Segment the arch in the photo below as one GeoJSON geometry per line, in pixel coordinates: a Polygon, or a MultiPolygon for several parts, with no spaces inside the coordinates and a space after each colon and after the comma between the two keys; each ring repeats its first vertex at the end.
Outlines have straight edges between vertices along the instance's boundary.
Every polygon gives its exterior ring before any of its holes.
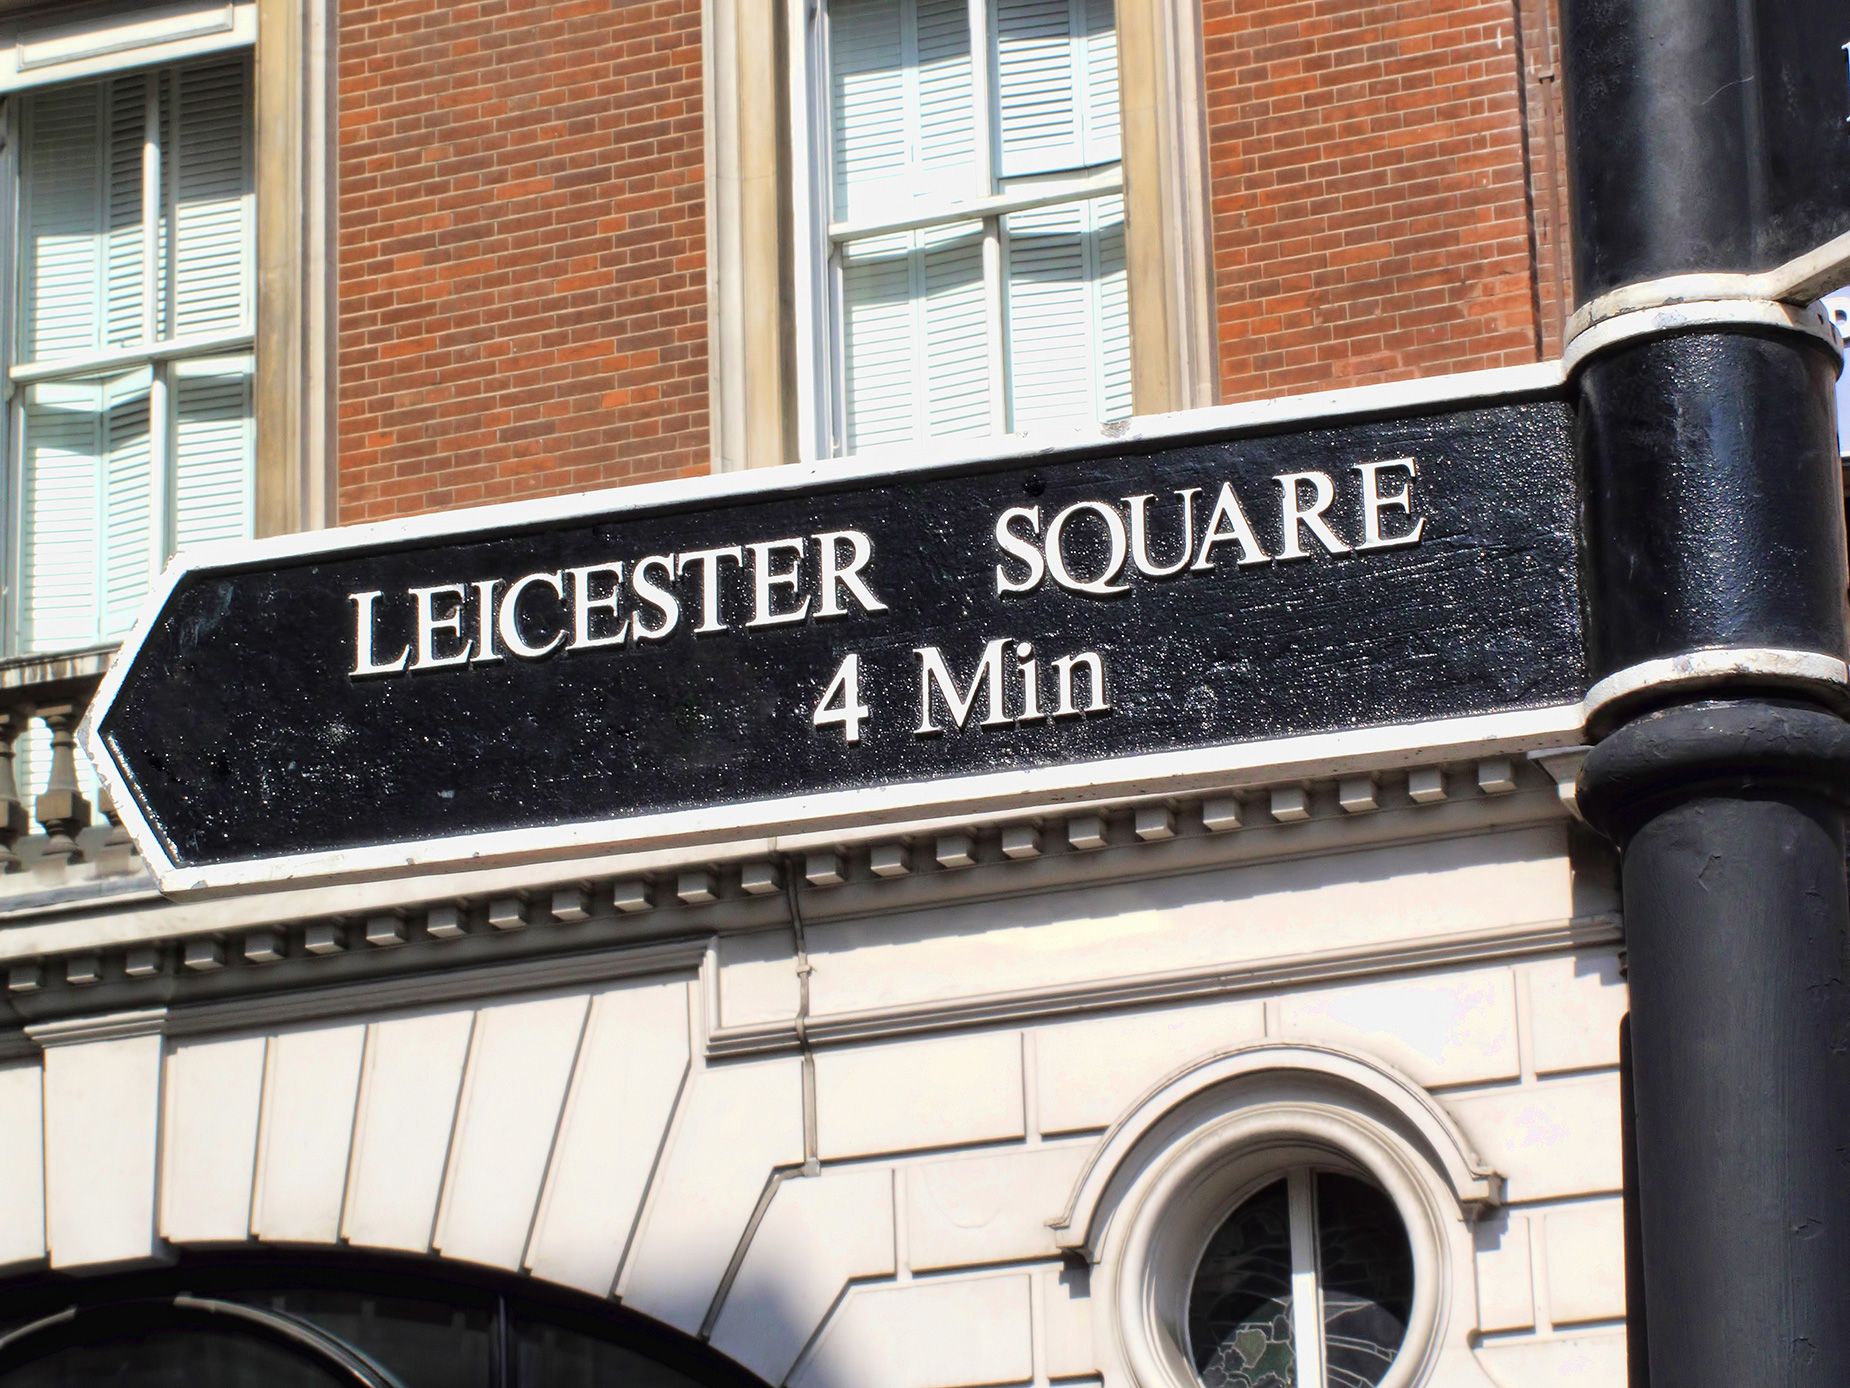
{"type": "Polygon", "coordinates": [[[170,1265],[75,1280],[23,1278],[0,1283],[0,1386],[7,1383],[10,1371],[47,1348],[57,1349],[126,1328],[245,1335],[288,1349],[301,1362],[321,1367],[331,1380],[378,1388],[394,1388],[404,1380],[392,1358],[401,1340],[404,1315],[429,1315],[444,1321],[438,1334],[444,1339],[481,1341],[483,1368],[478,1388],[545,1388],[521,1363],[544,1352],[537,1347],[563,1344],[579,1353],[603,1353],[672,1375],[690,1388],[766,1388],[764,1382],[731,1359],[682,1331],[613,1303],[484,1269],[470,1269],[428,1258],[392,1254],[326,1254],[310,1249],[186,1252],[170,1265]],[[400,1338],[372,1344],[363,1328],[358,1333],[347,1303],[389,1304],[401,1319],[378,1322],[400,1338]]]}
{"type": "Polygon", "coordinates": [[[1052,1225],[1057,1246],[1084,1257],[1092,1269],[1094,1339],[1112,1366],[1111,1379],[1136,1388],[1178,1388],[1198,1381],[1185,1354],[1188,1293],[1208,1239],[1242,1199],[1284,1167],[1334,1159],[1389,1197],[1406,1229],[1413,1266],[1413,1294],[1405,1338],[1381,1388],[1408,1388],[1431,1380],[1490,1388],[1470,1346],[1471,1315],[1456,1313],[1474,1295],[1472,1224],[1480,1210],[1502,1200],[1502,1179],[1477,1157],[1455,1123],[1418,1085],[1392,1068],[1359,1053],[1315,1044],[1260,1043],[1219,1053],[1189,1065],[1152,1088],[1108,1131],[1075,1181],[1066,1210],[1052,1225]]]}
{"type": "MultiPolygon", "coordinates": [[[[1305,1125],[1328,1127],[1332,1115],[1346,1114],[1358,1122],[1384,1123],[1405,1140],[1412,1141],[1443,1176],[1460,1212],[1469,1223],[1480,1209],[1501,1203],[1503,1179],[1477,1156],[1451,1117],[1412,1080],[1374,1059],[1341,1048],[1301,1043],[1261,1043],[1233,1049],[1189,1064],[1148,1090],[1107,1132],[1078,1177],[1062,1216],[1053,1225],[1057,1245],[1098,1263],[1113,1208],[1147,1156],[1186,1141],[1206,1122],[1237,1110],[1269,1109],[1276,1121],[1244,1124],[1244,1139],[1261,1140],[1265,1132],[1302,1133],[1305,1125]]],[[[1330,1134],[1337,1146],[1345,1145],[1338,1134],[1330,1134]]]]}

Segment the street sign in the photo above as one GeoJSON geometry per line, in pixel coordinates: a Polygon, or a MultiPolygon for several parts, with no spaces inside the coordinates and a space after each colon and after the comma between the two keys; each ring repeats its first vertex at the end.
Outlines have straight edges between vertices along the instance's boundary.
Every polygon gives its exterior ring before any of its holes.
{"type": "Polygon", "coordinates": [[[1551,365],[1171,416],[1060,449],[1020,444],[900,467],[854,460],[525,503],[199,552],[176,561],[98,694],[83,735],[144,855],[169,892],[701,840],[1077,799],[1131,790],[1153,774],[1206,777],[1387,747],[1413,751],[1536,731],[1571,742],[1586,681],[1577,578],[1571,410],[1551,365]]]}

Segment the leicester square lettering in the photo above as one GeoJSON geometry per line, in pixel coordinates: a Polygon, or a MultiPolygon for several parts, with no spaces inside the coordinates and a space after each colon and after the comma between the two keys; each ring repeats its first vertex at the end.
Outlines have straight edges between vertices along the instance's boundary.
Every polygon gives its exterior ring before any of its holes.
{"type": "MultiPolygon", "coordinates": [[[[879,555],[867,530],[843,528],[790,537],[633,555],[512,575],[468,575],[424,586],[348,593],[354,623],[350,677],[367,679],[473,669],[509,661],[540,662],[597,649],[648,646],[721,633],[844,621],[892,610],[879,589],[879,555]],[[384,639],[381,624],[391,618],[403,641],[384,639]]],[[[1033,504],[1000,509],[991,528],[994,591],[999,599],[1038,592],[1050,583],[1082,602],[1109,602],[1138,583],[1193,578],[1229,565],[1240,570],[1419,546],[1427,525],[1414,493],[1421,469],[1413,456],[1356,462],[1343,473],[1308,469],[1277,473],[1259,495],[1232,483],[1069,502],[1055,511],[1033,504]],[[1257,514],[1280,541],[1269,551],[1251,519],[1257,514]]],[[[989,637],[973,667],[960,668],[933,643],[913,647],[915,701],[903,712],[915,738],[1007,725],[1022,727],[1114,711],[1113,681],[1126,677],[1096,648],[1047,655],[1034,637],[1004,633],[989,637]]],[[[804,696],[813,728],[858,744],[864,724],[879,715],[863,699],[863,652],[848,651],[820,690],[804,696]]]]}

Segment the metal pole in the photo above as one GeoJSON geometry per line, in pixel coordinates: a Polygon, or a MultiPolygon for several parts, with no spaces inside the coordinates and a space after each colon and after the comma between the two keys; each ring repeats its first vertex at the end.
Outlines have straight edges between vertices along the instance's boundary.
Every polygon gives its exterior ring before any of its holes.
{"type": "Polygon", "coordinates": [[[1830,403],[1837,353],[1803,321],[1726,280],[1783,259],[1774,164],[1787,155],[1765,143],[1776,72],[1766,65],[1768,24],[1825,24],[1830,5],[1800,0],[1562,0],[1579,303],[1626,288],[1641,307],[1709,298],[1701,323],[1663,313],[1586,362],[1577,373],[1591,676],[1616,694],[1600,710],[1578,797],[1590,820],[1620,846],[1631,1005],[1629,1048],[1634,1224],[1628,1258],[1634,1383],[1666,1388],[1839,1388],[1850,1381],[1850,1008],[1846,986],[1845,798],[1850,792],[1850,731],[1832,664],[1846,657],[1844,506],[1830,403]]]}

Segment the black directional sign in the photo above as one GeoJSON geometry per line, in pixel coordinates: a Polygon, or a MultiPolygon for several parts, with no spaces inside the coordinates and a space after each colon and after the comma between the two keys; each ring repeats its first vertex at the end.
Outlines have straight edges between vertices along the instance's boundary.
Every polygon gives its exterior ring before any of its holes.
{"type": "Polygon", "coordinates": [[[1110,441],[903,468],[856,462],[626,490],[270,542],[183,561],[103,688],[86,733],[165,888],[176,891],[293,876],[332,876],[681,839],[739,839],[753,833],[1120,792],[1151,776],[1211,775],[1370,747],[1444,745],[1446,727],[1480,738],[1538,727],[1571,734],[1584,684],[1568,405],[1549,368],[1451,382],[1208,413],[1110,441]]]}

